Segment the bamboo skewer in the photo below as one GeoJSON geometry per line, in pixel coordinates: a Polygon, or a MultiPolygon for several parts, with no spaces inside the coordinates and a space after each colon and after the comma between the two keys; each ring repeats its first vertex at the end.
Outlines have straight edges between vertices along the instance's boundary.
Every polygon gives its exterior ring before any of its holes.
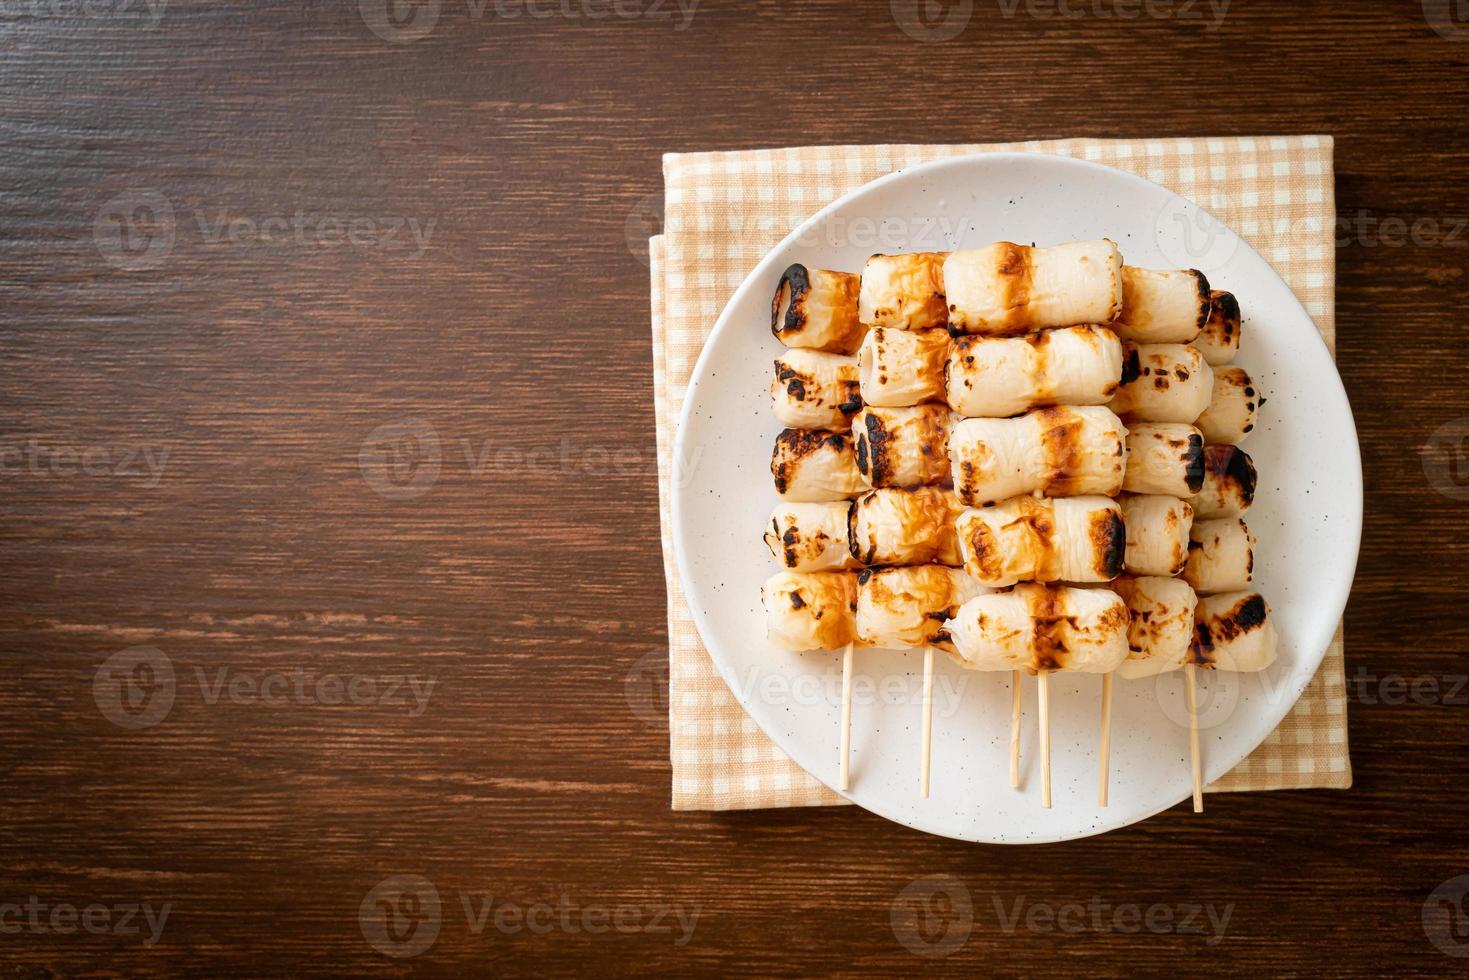
{"type": "Polygon", "coordinates": [[[1191,663],[1184,667],[1186,697],[1189,719],[1189,736],[1193,791],[1193,809],[1195,813],[1203,813],[1201,762],[1199,744],[1197,710],[1197,698],[1195,686],[1195,668],[1191,663]]]}
{"type": "Polygon", "coordinates": [[[1046,808],[1052,807],[1051,790],[1050,716],[1049,700],[1048,671],[1042,670],[1038,675],[1038,693],[1041,763],[1042,775],[1042,805],[1046,808]]]}
{"type": "Polygon", "coordinates": [[[1113,684],[1113,673],[1105,673],[1102,677],[1101,733],[1100,737],[1098,803],[1102,807],[1108,806],[1109,781],[1109,764],[1113,684]]]}
{"type": "Polygon", "coordinates": [[[1010,786],[1018,788],[1020,784],[1019,773],[1022,704],[1022,672],[1016,669],[1012,674],[1012,716],[1010,758],[1010,786]]]}
{"type": "Polygon", "coordinates": [[[840,733],[840,741],[841,749],[839,787],[842,792],[849,791],[849,772],[853,660],[853,643],[847,643],[843,655],[843,668],[840,733]]]}
{"type": "Polygon", "coordinates": [[[921,775],[920,796],[925,799],[929,797],[930,779],[932,714],[932,692],[934,661],[934,649],[930,646],[925,648],[924,657],[924,672],[922,702],[922,718],[921,775]]]}

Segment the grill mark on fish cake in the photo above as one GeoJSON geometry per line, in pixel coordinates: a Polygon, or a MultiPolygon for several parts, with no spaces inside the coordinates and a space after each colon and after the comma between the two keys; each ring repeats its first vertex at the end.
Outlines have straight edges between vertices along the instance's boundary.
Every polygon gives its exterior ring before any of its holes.
{"type": "Polygon", "coordinates": [[[1141,377],[1143,370],[1141,366],[1140,353],[1137,345],[1130,342],[1123,342],[1123,364],[1119,387],[1124,387],[1137,380],[1141,377]]]}
{"type": "Polygon", "coordinates": [[[977,578],[992,580],[999,577],[1003,572],[1003,551],[989,526],[983,520],[975,520],[968,541],[973,556],[971,561],[978,573],[977,578]]]}
{"type": "Polygon", "coordinates": [[[890,434],[882,420],[875,414],[869,412],[865,417],[864,430],[859,437],[858,463],[859,469],[865,474],[869,474],[870,481],[874,487],[886,487],[892,478],[893,464],[890,451],[890,434]],[[863,465],[864,455],[871,472],[863,465]]]}
{"type": "MultiPolygon", "coordinates": [[[[1214,445],[1205,450],[1202,465],[1219,486],[1223,494],[1237,493],[1243,508],[1247,508],[1252,504],[1256,489],[1257,475],[1253,462],[1245,451],[1233,445],[1214,445]]],[[[1200,483],[1202,487],[1202,469],[1200,483]]]]}
{"type": "Polygon", "coordinates": [[[1074,476],[1082,466],[1084,454],[1081,438],[1085,423],[1081,417],[1063,407],[1042,409],[1036,414],[1041,426],[1041,439],[1043,458],[1042,493],[1051,497],[1073,495],[1074,476]]]}
{"type": "Polygon", "coordinates": [[[1203,273],[1195,269],[1190,269],[1189,272],[1194,276],[1199,297],[1199,313],[1197,317],[1196,330],[1202,331],[1207,323],[1212,311],[1212,296],[1210,284],[1203,273]]]}
{"type": "Polygon", "coordinates": [[[799,463],[826,447],[841,451],[847,446],[844,434],[821,430],[807,430],[786,428],[778,435],[772,457],[771,470],[778,493],[784,494],[787,490],[799,463]]]}
{"type": "Polygon", "coordinates": [[[1256,592],[1239,599],[1230,609],[1223,613],[1196,624],[1194,638],[1190,648],[1190,661],[1207,669],[1213,669],[1217,663],[1216,648],[1218,644],[1231,642],[1261,628],[1268,617],[1268,609],[1262,596],[1256,592]]]}
{"type": "Polygon", "coordinates": [[[1207,623],[1200,622],[1195,624],[1194,634],[1191,640],[1187,657],[1187,662],[1204,669],[1215,669],[1215,646],[1207,623]]]}
{"type": "Polygon", "coordinates": [[[1062,615],[1059,590],[1048,586],[1036,585],[1025,589],[1023,594],[1032,623],[1032,636],[1031,645],[1034,659],[1032,667],[1033,672],[1062,670],[1069,657],[1069,652],[1061,628],[1066,622],[1066,616],[1062,615]]]}
{"type": "Polygon", "coordinates": [[[1094,570],[1106,580],[1115,579],[1122,571],[1126,548],[1126,529],[1123,517],[1119,511],[1108,508],[1090,515],[1089,539],[1092,554],[1100,558],[1094,570]]]}
{"type": "Polygon", "coordinates": [[[781,535],[777,529],[777,535],[784,547],[784,554],[787,567],[794,567],[800,558],[798,549],[801,542],[800,535],[797,527],[793,524],[781,535]]]}
{"type": "Polygon", "coordinates": [[[1036,555],[1035,580],[1045,582],[1054,581],[1060,578],[1059,565],[1060,557],[1056,542],[1055,502],[1047,501],[1036,501],[1032,498],[1021,498],[1033,502],[1025,504],[1026,512],[1020,521],[1026,526],[1028,537],[1036,555]]]}
{"type": "Polygon", "coordinates": [[[875,551],[875,542],[865,557],[859,548],[857,527],[860,506],[875,495],[872,491],[851,502],[848,508],[846,521],[848,538],[848,550],[854,559],[864,565],[872,565],[872,558],[875,551]]]}
{"type": "Polygon", "coordinates": [[[1030,302],[1032,281],[1031,248],[1008,242],[999,242],[994,246],[998,254],[994,271],[999,287],[997,291],[1003,311],[1001,323],[989,325],[997,328],[1004,334],[1015,335],[1026,333],[1032,325],[1030,312],[1027,308],[1030,302]]]}
{"type": "Polygon", "coordinates": [[[1191,494],[1200,493],[1204,481],[1207,456],[1202,435],[1196,432],[1189,435],[1183,456],[1186,485],[1191,494]]]}
{"type": "Polygon", "coordinates": [[[1227,291],[1211,291],[1211,311],[1217,314],[1225,325],[1225,337],[1231,336],[1238,325],[1241,318],[1241,311],[1237,298],[1231,293],[1227,291]]]}
{"type": "Polygon", "coordinates": [[[1268,614],[1263,597],[1257,593],[1253,593],[1241,599],[1224,614],[1213,618],[1214,622],[1212,630],[1223,642],[1232,641],[1257,629],[1263,625],[1268,614]]]}
{"type": "Polygon", "coordinates": [[[788,267],[783,273],[772,301],[772,334],[778,338],[788,332],[798,332],[805,326],[806,318],[803,302],[811,287],[808,269],[799,262],[788,267]],[[785,312],[783,327],[781,323],[783,308],[785,312]]]}
{"type": "Polygon", "coordinates": [[[809,376],[788,369],[784,374],[783,379],[786,383],[786,389],[789,395],[798,401],[804,401],[807,394],[807,384],[814,384],[814,380],[809,376]]]}
{"type": "Polygon", "coordinates": [[[1032,350],[1032,356],[1028,361],[1028,377],[1032,391],[1030,404],[1036,405],[1054,404],[1054,390],[1045,383],[1049,375],[1052,358],[1050,350],[1052,331],[1043,331],[1026,335],[1025,341],[1032,350]]]}

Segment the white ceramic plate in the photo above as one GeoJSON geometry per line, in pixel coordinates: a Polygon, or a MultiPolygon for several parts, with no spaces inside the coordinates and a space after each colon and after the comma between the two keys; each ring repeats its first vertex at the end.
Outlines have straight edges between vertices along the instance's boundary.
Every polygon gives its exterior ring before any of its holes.
{"type": "MultiPolygon", "coordinates": [[[[1245,445],[1261,475],[1249,522],[1259,541],[1255,584],[1272,605],[1281,643],[1277,664],[1258,676],[1200,672],[1201,743],[1207,780],[1222,776],[1267,736],[1309,683],[1342,615],[1354,571],[1361,529],[1361,469],[1353,418],[1335,366],[1308,314],[1266,260],[1195,204],[1143,179],[1095,164],[1043,154],[995,154],[932,162],[878,179],[819,212],[767,255],[746,279],[724,311],[695,369],[676,440],[673,532],[684,586],[696,623],[717,667],[748,714],[799,765],[832,788],[837,784],[840,653],[789,653],[768,644],[759,593],[762,581],[779,570],[760,538],[776,497],[768,467],[777,424],[769,407],[769,377],[780,346],[770,333],[770,301],[780,274],[790,263],[859,272],[870,253],[974,247],[998,240],[1044,244],[1109,237],[1118,243],[1128,264],[1154,268],[1199,267],[1216,287],[1235,292],[1244,311],[1243,347],[1238,359],[1266,395],[1257,429],[1245,445]]],[[[1047,842],[1090,835],[1131,824],[1188,798],[1191,789],[1182,675],[1115,683],[1109,807],[1097,806],[1100,678],[1061,674],[1052,676],[1053,809],[1040,806],[1034,679],[1027,678],[1021,788],[1008,786],[1009,675],[964,671],[940,654],[936,669],[931,797],[918,798],[921,652],[857,651],[850,800],[889,819],[938,835],[984,842],[1047,842]]]]}

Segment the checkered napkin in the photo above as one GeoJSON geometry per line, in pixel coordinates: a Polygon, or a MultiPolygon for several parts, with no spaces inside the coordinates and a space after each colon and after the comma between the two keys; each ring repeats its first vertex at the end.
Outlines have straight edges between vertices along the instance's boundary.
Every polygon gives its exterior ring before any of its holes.
{"type": "MultiPolygon", "coordinates": [[[[986,152],[1033,151],[1087,159],[1137,174],[1200,203],[1253,245],[1293,288],[1334,352],[1334,199],[1332,139],[1320,136],[1118,141],[1083,139],[991,145],[822,147],[664,155],[665,233],[650,240],[652,329],[662,543],[667,585],[670,646],[670,734],[673,809],[721,810],[838,804],[846,802],[792,762],[746,715],[716,671],[698,635],[679,582],[670,529],[670,470],[674,432],[694,363],[722,308],[753,266],[796,225],[839,196],[889,172],[934,159],[986,152]]],[[[1257,749],[1209,790],[1233,791],[1350,786],[1342,634],[1339,628],[1316,676],[1293,709],[1257,749]]]]}

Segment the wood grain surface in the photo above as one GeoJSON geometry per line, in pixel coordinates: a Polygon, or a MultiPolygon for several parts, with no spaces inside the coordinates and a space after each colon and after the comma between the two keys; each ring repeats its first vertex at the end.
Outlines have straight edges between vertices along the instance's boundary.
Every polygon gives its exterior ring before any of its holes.
{"type": "Polygon", "coordinates": [[[665,0],[479,0],[215,3],[185,0],[0,1],[0,312],[0,651],[0,959],[7,975],[642,975],[1297,976],[1464,975],[1469,918],[1452,919],[1453,878],[1469,874],[1465,577],[1469,508],[1464,301],[1469,250],[1469,20],[1453,22],[1457,0],[1303,3],[1142,0],[699,3],[690,20],[665,0]],[[1329,132],[1337,138],[1339,361],[1360,429],[1368,495],[1361,564],[1347,617],[1354,789],[1213,797],[1203,819],[1180,808],[1101,839],[1025,849],[969,846],[921,835],[852,808],[729,814],[670,813],[663,583],[658,548],[645,237],[657,229],[663,151],[806,144],[1329,132]]]}

